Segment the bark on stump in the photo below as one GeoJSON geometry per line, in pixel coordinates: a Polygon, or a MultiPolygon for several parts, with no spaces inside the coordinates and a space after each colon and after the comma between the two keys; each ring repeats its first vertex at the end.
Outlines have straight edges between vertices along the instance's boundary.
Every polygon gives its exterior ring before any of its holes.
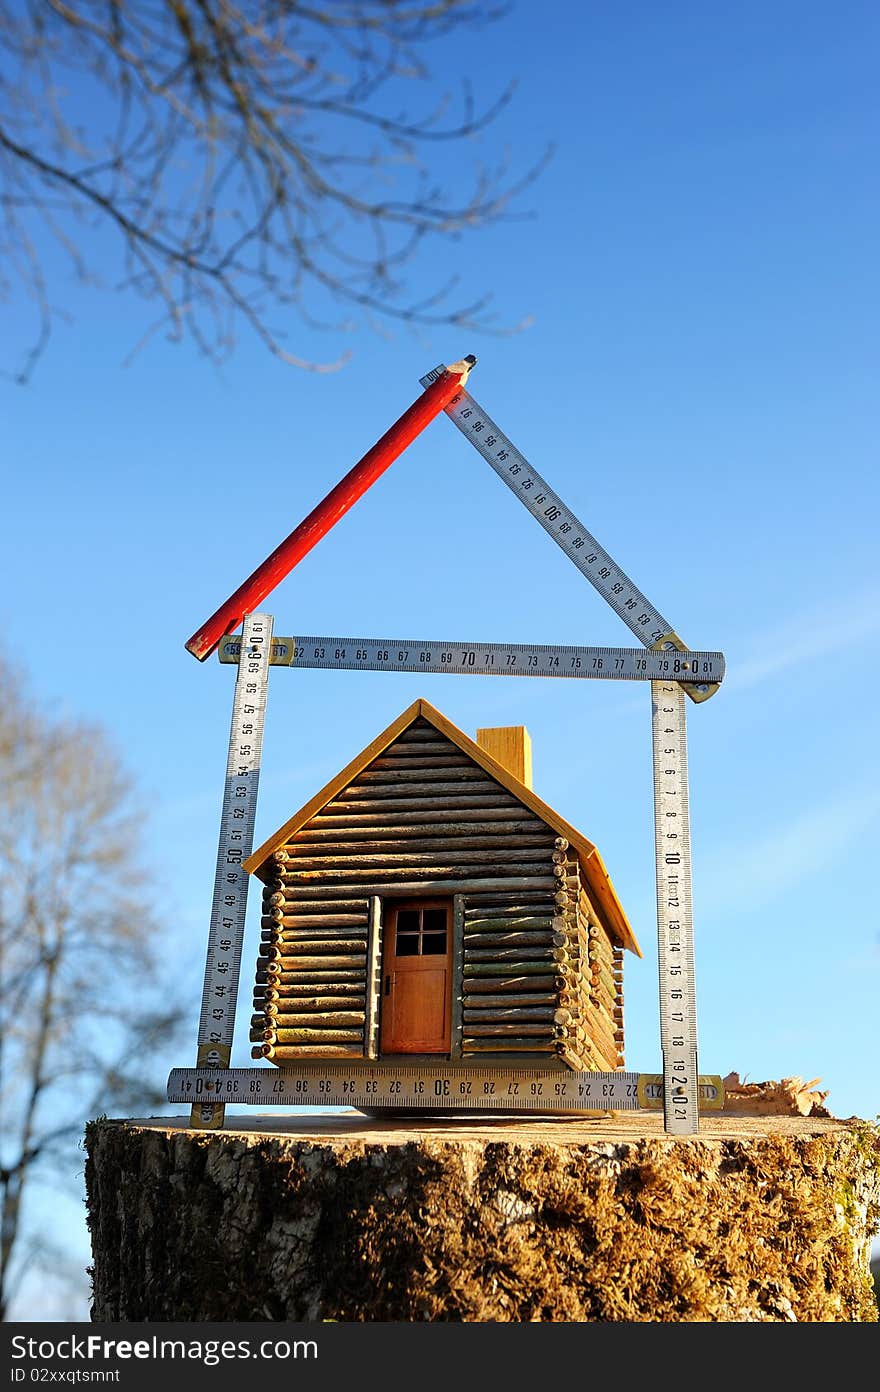
{"type": "Polygon", "coordinates": [[[878,1322],[869,1270],[870,1239],[880,1228],[880,1132],[868,1122],[802,1117],[703,1116],[699,1137],[668,1137],[656,1113],[621,1114],[595,1119],[371,1119],[356,1113],[275,1118],[229,1117],[222,1132],[190,1131],[186,1119],[98,1120],[86,1127],[86,1189],[93,1255],[93,1321],[166,1321],[771,1321],[878,1322]]]}

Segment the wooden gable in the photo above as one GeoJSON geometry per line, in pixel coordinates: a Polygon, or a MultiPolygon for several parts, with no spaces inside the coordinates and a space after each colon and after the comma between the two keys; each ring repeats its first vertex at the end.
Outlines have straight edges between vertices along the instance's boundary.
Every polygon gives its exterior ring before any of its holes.
{"type": "Polygon", "coordinates": [[[599,853],[593,844],[496,760],[424,699],[419,698],[410,706],[254,852],[244,863],[246,870],[267,883],[273,872],[273,855],[363,772],[410,726],[419,720],[426,721],[529,810],[569,843],[577,858],[596,909],[608,931],[628,949],[641,956],[640,948],[599,853]]]}

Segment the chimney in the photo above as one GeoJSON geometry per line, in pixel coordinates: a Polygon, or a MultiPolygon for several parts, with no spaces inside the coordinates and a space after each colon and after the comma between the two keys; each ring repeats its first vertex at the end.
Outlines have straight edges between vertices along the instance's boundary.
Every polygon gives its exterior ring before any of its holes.
{"type": "Polygon", "coordinates": [[[480,748],[486,752],[528,788],[532,789],[532,757],[531,740],[526,727],[522,726],[509,727],[481,728],[476,731],[476,742],[480,748]]]}

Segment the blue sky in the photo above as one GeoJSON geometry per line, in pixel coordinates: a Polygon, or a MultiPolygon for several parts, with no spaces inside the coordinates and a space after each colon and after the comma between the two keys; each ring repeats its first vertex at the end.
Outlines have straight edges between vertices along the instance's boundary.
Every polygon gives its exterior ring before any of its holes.
{"type": "MultiPolygon", "coordinates": [[[[676,4],[517,6],[502,22],[437,45],[431,63],[440,89],[468,71],[488,98],[516,75],[520,89],[494,128],[472,142],[473,158],[492,160],[506,146],[524,167],[552,140],[556,157],[518,206],[531,214],[434,249],[423,268],[425,290],[454,269],[472,291],[491,290],[503,325],[531,316],[531,327],[507,336],[390,327],[334,338],[289,322],[291,347],[318,360],[353,353],[343,369],[323,376],[284,367],[246,334],[222,371],[157,335],[128,367],[122,364],[146,324],[138,301],[59,280],[55,291],[71,312],[27,388],[3,381],[4,574],[0,613],[6,647],[27,662],[36,695],[59,711],[100,721],[134,773],[149,810],[142,845],[181,980],[190,982],[194,1050],[235,669],[192,659],[183,643],[419,394],[418,377],[439,362],[478,355],[468,388],[689,644],[724,651],[728,677],[712,701],[688,710],[700,1070],[755,1079],[818,1078],[835,1116],[874,1119],[880,1111],[876,1030],[880,960],[875,869],[880,810],[873,659],[880,627],[877,551],[877,7],[867,3],[743,3],[734,7],[676,4]]],[[[632,637],[449,423],[438,419],[265,603],[277,632],[632,645],[632,637]]],[[[598,845],[645,954],[627,963],[627,1065],[648,1072],[659,1067],[648,685],[273,671],[255,840],[263,840],[419,694],[463,728],[524,723],[533,737],[535,790],[598,845]]],[[[252,896],[235,1062],[247,1063],[248,978],[259,930],[252,896]]],[[[5,366],[28,330],[30,307],[14,298],[5,311],[5,366]]],[[[186,1051],[148,1063],[155,1082],[191,1060],[186,1051]]]]}

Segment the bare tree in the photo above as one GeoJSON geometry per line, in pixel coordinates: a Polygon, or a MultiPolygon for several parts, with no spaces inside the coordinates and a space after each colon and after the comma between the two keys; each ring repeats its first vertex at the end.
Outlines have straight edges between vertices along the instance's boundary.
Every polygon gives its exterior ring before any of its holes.
{"type": "Polygon", "coordinates": [[[234,344],[237,323],[244,320],[274,354],[301,367],[328,370],[341,362],[311,362],[285,345],[291,319],[341,330],[339,303],[358,313],[495,331],[488,296],[459,300],[458,275],[439,273],[428,296],[412,291],[406,275],[424,244],[454,238],[504,216],[512,200],[535,176],[548,152],[518,176],[508,166],[464,168],[459,147],[493,121],[512,96],[512,85],[479,106],[466,82],[456,104],[445,95],[418,118],[407,113],[413,83],[432,83],[424,55],[434,40],[497,18],[504,11],[475,0],[151,0],[13,0],[0,6],[0,169],[2,173],[2,253],[10,286],[23,280],[39,309],[39,328],[18,375],[26,380],[47,343],[56,312],[46,270],[46,232],[53,234],[78,276],[90,281],[107,254],[105,239],[92,256],[90,244],[110,228],[124,250],[124,284],[159,307],[142,340],[163,326],[176,341],[187,335],[213,360],[223,360],[234,344]]]}
{"type": "Polygon", "coordinates": [[[159,927],[138,852],[142,830],[127,774],[99,728],[48,718],[15,693],[9,662],[0,660],[0,908],[0,949],[3,953],[2,1036],[4,1053],[0,1155],[2,1273],[0,1277],[0,1318],[5,1318],[9,1300],[28,1265],[41,1262],[48,1234],[26,1220],[24,1200],[33,1183],[82,1170],[77,1148],[87,1117],[117,1109],[135,1115],[165,1099],[149,1082],[151,1052],[175,1037],[182,1015],[160,986],[156,967],[159,927]]]}

